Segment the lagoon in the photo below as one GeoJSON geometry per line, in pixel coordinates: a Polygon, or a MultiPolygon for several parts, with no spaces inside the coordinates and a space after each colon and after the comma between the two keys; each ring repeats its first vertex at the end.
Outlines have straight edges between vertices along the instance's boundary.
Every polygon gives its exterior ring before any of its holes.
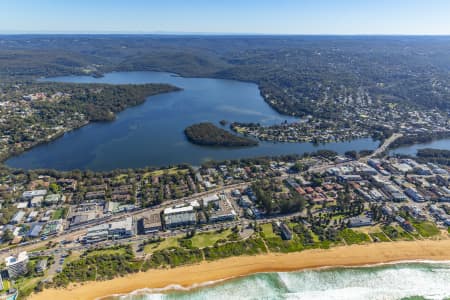
{"type": "Polygon", "coordinates": [[[397,155],[395,154],[403,155],[416,156],[419,149],[431,148],[434,149],[450,150],[450,139],[442,139],[440,140],[435,140],[428,143],[410,145],[401,147],[394,149],[389,152],[390,155],[397,155]]]}
{"type": "Polygon", "coordinates": [[[220,160],[312,152],[321,149],[328,149],[343,153],[349,150],[375,149],[379,143],[369,138],[321,145],[314,145],[310,143],[278,143],[262,142],[258,147],[240,148],[232,148],[203,147],[189,143],[183,133],[184,128],[195,123],[208,121],[217,124],[221,120],[244,122],[258,122],[265,125],[278,124],[284,121],[293,122],[300,119],[279,114],[264,101],[256,84],[231,80],[204,78],[186,78],[166,72],[111,72],[100,78],[95,78],[88,76],[67,76],[43,79],[47,81],[59,82],[123,84],[167,83],[180,87],[182,91],[149,97],[144,104],[130,108],[118,114],[115,121],[107,122],[93,123],[65,134],[61,137],[47,144],[40,145],[6,161],[7,166],[27,169],[48,168],[60,170],[87,169],[98,171],[104,171],[120,168],[136,168],[148,166],[164,166],[185,163],[196,165],[208,160],[220,160]]]}

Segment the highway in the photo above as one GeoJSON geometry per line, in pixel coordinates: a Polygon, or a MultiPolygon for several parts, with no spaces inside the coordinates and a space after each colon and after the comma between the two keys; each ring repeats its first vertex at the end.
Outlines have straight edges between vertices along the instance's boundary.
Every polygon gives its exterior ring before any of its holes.
{"type": "Polygon", "coordinates": [[[363,157],[362,157],[356,161],[355,160],[351,160],[346,162],[338,163],[332,163],[315,166],[309,169],[308,172],[315,172],[320,173],[325,171],[330,168],[335,167],[340,167],[357,162],[358,161],[362,163],[367,163],[367,161],[371,158],[375,157],[380,154],[381,154],[396,140],[402,136],[404,136],[400,133],[394,133],[394,134],[384,141],[382,145],[371,153],[370,155],[363,157]]]}
{"type": "Polygon", "coordinates": [[[378,148],[371,154],[367,156],[360,159],[359,161],[363,162],[367,162],[368,159],[375,157],[387,150],[388,148],[394,141],[403,136],[403,134],[399,133],[393,133],[389,138],[384,141],[382,145],[378,148]]]}
{"type": "Polygon", "coordinates": [[[246,187],[251,183],[245,182],[216,188],[211,190],[199,193],[186,197],[167,202],[161,205],[153,207],[135,210],[136,211],[118,213],[111,216],[106,217],[94,220],[93,222],[82,224],[68,229],[56,236],[50,237],[46,241],[36,240],[24,245],[19,245],[15,247],[12,246],[4,248],[0,250],[0,259],[3,260],[4,258],[13,254],[17,254],[22,251],[27,251],[29,252],[37,248],[45,247],[49,241],[56,243],[66,240],[72,241],[77,239],[86,234],[88,228],[91,228],[97,225],[122,219],[129,216],[136,217],[140,217],[149,214],[150,212],[154,213],[158,213],[165,208],[189,202],[200,198],[206,195],[214,193],[229,192],[234,189],[246,187]]]}

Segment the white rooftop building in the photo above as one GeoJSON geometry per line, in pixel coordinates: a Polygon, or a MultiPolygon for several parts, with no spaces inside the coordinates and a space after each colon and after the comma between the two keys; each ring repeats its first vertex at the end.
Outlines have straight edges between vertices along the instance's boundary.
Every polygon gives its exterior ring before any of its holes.
{"type": "Polygon", "coordinates": [[[165,225],[168,227],[173,227],[185,225],[196,224],[196,213],[193,206],[188,206],[178,207],[174,207],[166,208],[163,212],[165,225]]]}
{"type": "Polygon", "coordinates": [[[19,209],[24,209],[28,207],[28,202],[20,202],[16,204],[16,207],[19,209]]]}
{"type": "Polygon", "coordinates": [[[22,197],[25,199],[32,199],[33,197],[40,196],[45,196],[47,194],[47,190],[33,190],[31,191],[27,191],[23,192],[22,197]]]}
{"type": "Polygon", "coordinates": [[[202,198],[203,204],[205,207],[208,206],[209,203],[217,204],[220,200],[219,196],[217,194],[213,194],[202,198]]]}
{"type": "Polygon", "coordinates": [[[102,241],[109,239],[120,239],[129,237],[133,236],[134,232],[133,227],[133,220],[131,216],[122,220],[104,224],[102,224],[89,228],[86,234],[83,238],[83,243],[94,243],[102,241]]]}
{"type": "Polygon", "coordinates": [[[25,252],[20,252],[17,257],[15,256],[10,256],[5,258],[6,268],[7,266],[8,273],[11,278],[15,278],[28,272],[27,267],[27,266],[29,259],[27,252],[23,251],[25,252]]]}

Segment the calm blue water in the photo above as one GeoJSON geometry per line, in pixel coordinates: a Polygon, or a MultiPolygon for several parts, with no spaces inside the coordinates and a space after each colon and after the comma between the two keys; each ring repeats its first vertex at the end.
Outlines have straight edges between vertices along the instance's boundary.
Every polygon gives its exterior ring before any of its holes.
{"type": "Polygon", "coordinates": [[[189,290],[143,290],[134,292],[128,295],[108,297],[108,300],[131,300],[164,299],[190,300],[211,299],[217,300],[228,299],[270,299],[339,300],[379,300],[416,299],[448,299],[450,295],[450,263],[403,263],[390,265],[355,268],[341,268],[322,270],[315,270],[286,273],[267,273],[257,274],[189,290]]]}
{"type": "Polygon", "coordinates": [[[412,145],[391,150],[389,154],[399,154],[415,156],[416,155],[418,150],[420,149],[429,148],[439,149],[450,150],[450,139],[445,139],[441,140],[436,140],[429,143],[422,144],[412,145]]]}
{"type": "Polygon", "coordinates": [[[87,76],[74,76],[50,78],[45,81],[86,83],[131,84],[156,83],[168,83],[181,87],[183,91],[159,95],[151,97],[142,105],[128,109],[118,115],[114,122],[93,123],[67,134],[51,143],[39,146],[19,156],[5,161],[8,166],[28,169],[33,168],[52,168],[62,170],[79,169],[106,170],[150,166],[164,166],[172,164],[187,163],[198,165],[209,159],[219,160],[271,155],[275,155],[311,152],[320,149],[331,149],[341,153],[350,150],[375,149],[379,143],[368,138],[350,142],[334,143],[318,146],[307,143],[280,144],[262,143],[257,147],[235,149],[203,147],[190,144],[186,139],[183,133],[184,128],[194,123],[208,121],[218,124],[220,120],[248,122],[259,122],[263,124],[279,123],[285,120],[292,121],[297,119],[278,114],[262,99],[257,85],[238,81],[202,78],[185,78],[162,72],[115,72],[107,74],[101,78],[94,78],[87,76]]]}

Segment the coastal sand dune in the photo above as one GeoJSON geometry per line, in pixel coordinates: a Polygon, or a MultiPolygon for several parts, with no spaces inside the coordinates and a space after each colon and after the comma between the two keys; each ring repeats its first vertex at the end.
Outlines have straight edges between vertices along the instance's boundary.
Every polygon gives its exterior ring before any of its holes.
{"type": "Polygon", "coordinates": [[[108,281],[96,282],[74,285],[66,289],[47,289],[40,293],[31,296],[31,300],[64,299],[94,299],[114,294],[122,294],[144,288],[162,288],[174,284],[188,287],[197,284],[261,272],[270,272],[291,271],[330,266],[352,266],[410,260],[428,260],[445,261],[450,260],[450,239],[445,240],[383,243],[363,245],[343,246],[325,250],[310,250],[287,254],[271,254],[255,256],[234,257],[212,262],[204,262],[200,264],[164,270],[151,270],[108,281]]]}

